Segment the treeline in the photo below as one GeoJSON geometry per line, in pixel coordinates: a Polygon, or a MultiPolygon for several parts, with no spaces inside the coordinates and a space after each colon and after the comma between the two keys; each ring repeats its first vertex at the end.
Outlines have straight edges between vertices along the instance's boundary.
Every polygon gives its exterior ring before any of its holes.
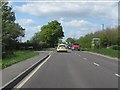
{"type": "Polygon", "coordinates": [[[56,20],[50,22],[49,21],[47,25],[43,25],[41,28],[41,31],[35,34],[29,42],[29,43],[33,44],[33,48],[37,50],[44,48],[55,47],[56,44],[57,46],[57,42],[58,43],[60,39],[62,39],[63,36],[64,38],[64,32],[63,32],[61,24],[56,20]]]}
{"type": "Polygon", "coordinates": [[[20,42],[19,41],[19,37],[24,37],[24,31],[26,30],[17,23],[15,23],[16,17],[15,18],[15,14],[12,10],[12,7],[8,6],[8,2],[1,2],[2,4],[2,8],[1,6],[0,10],[2,14],[2,18],[1,16],[2,20],[1,18],[2,30],[2,41],[1,39],[2,43],[2,52],[3,58],[5,55],[12,54],[13,54],[15,49],[16,49],[16,43],[20,42]]]}
{"type": "Polygon", "coordinates": [[[24,34],[25,30],[25,29],[17,23],[15,21],[16,19],[15,14],[12,10],[12,7],[8,5],[8,2],[0,2],[2,3],[2,7],[0,9],[2,14],[0,18],[1,18],[1,20],[0,24],[2,24],[2,35],[0,37],[1,37],[0,41],[2,42],[2,56],[3,58],[7,55],[15,54],[14,53],[15,50],[42,50],[44,48],[55,47],[59,41],[63,36],[64,38],[64,33],[62,28],[61,23],[60,23],[56,20],[50,22],[49,21],[47,25],[43,25],[40,29],[40,32],[36,33],[31,39],[32,40],[27,40],[27,42],[20,42],[20,38],[23,37],[24,37],[25,33],[24,34]]]}
{"type": "Polygon", "coordinates": [[[80,37],[76,42],[80,44],[82,46],[80,47],[86,48],[90,48],[91,46],[91,42],[92,38],[100,38],[100,47],[103,47],[101,48],[106,47],[106,43],[107,44],[113,48],[115,48],[116,46],[117,50],[119,45],[120,45],[120,35],[119,37],[120,33],[120,26],[119,26],[115,28],[106,28],[106,29],[102,31],[98,31],[94,33],[88,34],[83,37],[80,37]]]}

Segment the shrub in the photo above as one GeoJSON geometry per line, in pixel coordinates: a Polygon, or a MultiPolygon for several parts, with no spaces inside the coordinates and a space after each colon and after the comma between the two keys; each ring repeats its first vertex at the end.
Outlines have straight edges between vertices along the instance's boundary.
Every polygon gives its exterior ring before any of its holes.
{"type": "Polygon", "coordinates": [[[110,49],[119,50],[120,50],[120,46],[116,45],[113,45],[109,47],[110,49]]]}

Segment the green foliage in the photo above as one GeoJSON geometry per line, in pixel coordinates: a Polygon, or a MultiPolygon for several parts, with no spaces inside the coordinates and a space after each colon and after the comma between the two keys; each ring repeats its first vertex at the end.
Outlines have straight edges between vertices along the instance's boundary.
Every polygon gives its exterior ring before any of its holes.
{"type": "Polygon", "coordinates": [[[15,51],[14,54],[6,56],[6,57],[2,59],[2,62],[1,61],[0,64],[2,63],[2,69],[3,68],[5,68],[11,65],[16,63],[27,59],[34,56],[40,54],[38,52],[30,51],[15,51]]]}
{"type": "Polygon", "coordinates": [[[118,50],[108,49],[104,48],[96,49],[87,48],[83,50],[93,52],[99,53],[105,55],[107,55],[113,57],[119,57],[119,55],[120,51],[118,50]]]}
{"type": "Polygon", "coordinates": [[[91,46],[91,41],[93,37],[93,34],[89,34],[84,37],[82,37],[76,41],[78,43],[82,46],[80,47],[86,48],[90,48],[91,46]]]}
{"type": "Polygon", "coordinates": [[[60,38],[61,40],[63,36],[64,38],[64,32],[62,31],[62,27],[60,23],[58,21],[54,20],[55,21],[48,22],[48,24],[41,27],[41,31],[40,32],[35,34],[34,37],[33,36],[31,42],[36,43],[37,43],[43,47],[54,47],[56,43],[57,44],[60,38]]]}
{"type": "Polygon", "coordinates": [[[68,44],[72,44],[76,41],[72,38],[70,37],[66,39],[66,41],[68,44]]]}
{"type": "Polygon", "coordinates": [[[117,42],[120,47],[120,26],[118,26],[118,41],[117,42]]]}
{"type": "Polygon", "coordinates": [[[63,42],[60,38],[58,42],[59,43],[63,43],[63,42]]]}
{"type": "Polygon", "coordinates": [[[12,7],[8,6],[8,2],[2,2],[4,3],[2,7],[1,6],[2,18],[2,46],[3,52],[13,51],[14,50],[16,46],[16,42],[18,41],[18,37],[22,36],[23,38],[24,34],[25,29],[21,27],[18,23],[15,23],[15,18],[16,20],[15,15],[16,14],[12,11],[12,7]]]}
{"type": "Polygon", "coordinates": [[[113,45],[109,47],[110,49],[119,50],[120,50],[120,46],[118,45],[113,45]]]}
{"type": "Polygon", "coordinates": [[[0,61],[0,70],[2,67],[2,61],[0,61]]]}
{"type": "MultiPolygon", "coordinates": [[[[109,43],[109,45],[116,45],[120,44],[120,39],[117,39],[120,38],[120,36],[118,37],[118,32],[120,34],[120,29],[117,28],[106,28],[106,29],[102,31],[98,31],[94,33],[89,34],[85,35],[87,36],[81,37],[77,40],[77,44],[78,43],[82,46],[80,47],[86,48],[90,48],[91,46],[91,42],[92,38],[100,38],[101,40],[101,44],[100,42],[101,47],[105,47],[105,43],[109,43]]],[[[120,26],[118,27],[120,28],[120,26]]]]}

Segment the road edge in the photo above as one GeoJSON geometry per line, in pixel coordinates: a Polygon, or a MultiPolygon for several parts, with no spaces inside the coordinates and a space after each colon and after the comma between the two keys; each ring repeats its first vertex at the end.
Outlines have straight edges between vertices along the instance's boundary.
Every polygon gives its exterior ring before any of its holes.
{"type": "Polygon", "coordinates": [[[109,59],[113,59],[117,61],[119,61],[119,59],[115,57],[112,57],[98,53],[86,51],[82,51],[84,52],[92,54],[101,56],[109,59]]]}
{"type": "Polygon", "coordinates": [[[35,63],[31,66],[25,70],[17,76],[7,83],[0,88],[0,89],[4,90],[9,88],[10,89],[11,89],[18,83],[26,76],[34,69],[41,63],[50,56],[48,55],[50,54],[47,55],[41,59],[37,62],[35,63]]]}

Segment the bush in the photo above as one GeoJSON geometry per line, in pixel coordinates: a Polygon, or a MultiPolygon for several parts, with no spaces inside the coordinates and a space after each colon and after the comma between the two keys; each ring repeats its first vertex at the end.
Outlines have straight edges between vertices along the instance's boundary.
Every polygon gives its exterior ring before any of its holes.
{"type": "Polygon", "coordinates": [[[110,49],[119,50],[120,50],[120,46],[116,45],[113,45],[109,47],[110,49]]]}

